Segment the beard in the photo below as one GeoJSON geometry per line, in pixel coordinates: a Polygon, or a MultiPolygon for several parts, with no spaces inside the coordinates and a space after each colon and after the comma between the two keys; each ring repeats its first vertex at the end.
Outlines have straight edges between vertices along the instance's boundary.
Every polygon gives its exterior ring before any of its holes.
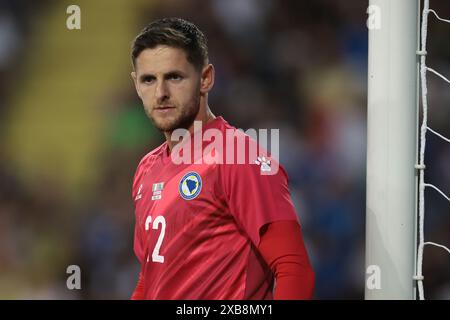
{"type": "Polygon", "coordinates": [[[179,128],[188,129],[193,123],[199,111],[200,105],[200,96],[192,98],[189,103],[182,107],[176,106],[172,115],[153,116],[151,112],[146,111],[147,115],[152,121],[155,127],[159,130],[163,132],[171,132],[179,128]]]}

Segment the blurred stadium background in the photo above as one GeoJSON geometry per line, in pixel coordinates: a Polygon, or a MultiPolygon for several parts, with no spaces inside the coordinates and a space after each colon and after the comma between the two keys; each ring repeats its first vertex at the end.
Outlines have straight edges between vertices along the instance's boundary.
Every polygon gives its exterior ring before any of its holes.
{"type": "MultiPolygon", "coordinates": [[[[183,17],[196,23],[208,36],[211,62],[216,65],[217,81],[210,98],[210,105],[216,115],[220,115],[239,128],[280,128],[280,160],[289,173],[291,191],[304,229],[305,239],[317,276],[316,299],[364,299],[364,266],[367,46],[366,9],[369,1],[323,0],[308,1],[286,0],[140,0],[52,1],[0,0],[0,299],[128,299],[134,287],[139,267],[132,251],[134,216],[130,191],[133,174],[140,158],[164,140],[148,121],[130,79],[130,44],[135,35],[154,18],[169,16],[183,17]],[[66,288],[66,267],[72,264],[80,265],[82,272],[82,289],[71,291],[66,288]],[[68,30],[66,9],[72,3],[81,7],[81,30],[68,30]]],[[[424,262],[425,290],[429,299],[450,299],[450,259],[439,248],[426,248],[424,262]]],[[[435,193],[427,191],[426,239],[449,245],[450,241],[450,219],[448,203],[435,193]]],[[[450,90],[443,81],[429,76],[430,119],[433,129],[450,136],[450,90]]],[[[431,135],[427,149],[427,179],[450,193],[450,148],[431,135]]],[[[450,75],[450,28],[430,18],[429,66],[438,66],[443,74],[450,75]]],[[[450,16],[450,2],[435,0],[431,4],[445,17],[450,16]]]]}

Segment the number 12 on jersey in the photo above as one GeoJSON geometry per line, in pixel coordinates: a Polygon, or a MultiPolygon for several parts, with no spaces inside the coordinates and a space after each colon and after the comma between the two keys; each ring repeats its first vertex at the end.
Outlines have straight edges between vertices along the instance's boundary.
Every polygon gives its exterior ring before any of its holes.
{"type": "MultiPolygon", "coordinates": [[[[164,263],[164,256],[160,255],[159,253],[164,237],[165,233],[166,223],[165,218],[162,216],[157,216],[154,220],[152,225],[152,229],[157,230],[159,229],[159,225],[161,225],[161,231],[159,235],[158,239],[153,251],[152,256],[152,262],[164,263]]],[[[146,219],[145,224],[145,229],[147,232],[150,228],[150,224],[152,223],[152,216],[148,215],[146,219]]],[[[149,255],[147,258],[147,263],[149,260],[149,255]]]]}

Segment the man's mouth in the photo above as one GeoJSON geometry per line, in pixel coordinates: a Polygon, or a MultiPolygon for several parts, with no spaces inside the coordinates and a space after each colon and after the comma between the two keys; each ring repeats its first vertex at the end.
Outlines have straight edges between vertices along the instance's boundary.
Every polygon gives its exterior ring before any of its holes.
{"type": "Polygon", "coordinates": [[[153,109],[157,112],[161,112],[163,113],[168,112],[173,109],[175,109],[175,107],[173,106],[159,106],[161,107],[156,107],[153,109]]]}

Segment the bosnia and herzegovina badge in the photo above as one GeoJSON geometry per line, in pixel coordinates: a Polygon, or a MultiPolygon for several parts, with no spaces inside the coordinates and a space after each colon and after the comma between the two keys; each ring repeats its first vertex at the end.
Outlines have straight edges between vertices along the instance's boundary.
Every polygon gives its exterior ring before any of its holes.
{"type": "Polygon", "coordinates": [[[187,172],[182,178],[179,184],[179,192],[182,198],[186,200],[191,200],[197,197],[199,194],[201,190],[202,186],[202,181],[200,175],[196,172],[187,172]]]}

